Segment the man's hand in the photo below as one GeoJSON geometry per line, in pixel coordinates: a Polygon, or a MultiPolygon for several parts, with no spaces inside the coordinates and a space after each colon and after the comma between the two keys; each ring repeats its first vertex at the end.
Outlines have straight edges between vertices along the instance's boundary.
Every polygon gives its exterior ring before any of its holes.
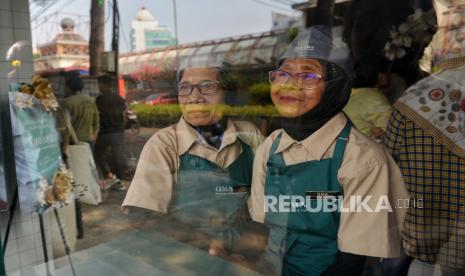
{"type": "Polygon", "coordinates": [[[242,264],[245,266],[250,267],[250,266],[247,262],[246,258],[244,256],[237,254],[229,254],[225,248],[223,243],[217,240],[213,240],[210,244],[208,253],[212,256],[216,256],[221,257],[229,261],[231,261],[237,263],[242,264]]]}
{"type": "Polygon", "coordinates": [[[210,244],[208,253],[213,256],[224,256],[228,255],[228,254],[224,246],[223,242],[217,240],[213,240],[210,244]]]}
{"type": "Polygon", "coordinates": [[[372,128],[372,137],[376,139],[382,138],[384,136],[385,132],[382,128],[378,127],[374,127],[376,128],[372,128]]]}

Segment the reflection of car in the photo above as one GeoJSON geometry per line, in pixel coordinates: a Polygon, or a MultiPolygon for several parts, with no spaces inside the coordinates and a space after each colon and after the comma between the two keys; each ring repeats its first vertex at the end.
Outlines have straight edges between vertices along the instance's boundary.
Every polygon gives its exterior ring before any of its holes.
{"type": "Polygon", "coordinates": [[[177,104],[178,102],[177,95],[168,93],[156,93],[158,94],[153,94],[145,98],[145,104],[155,105],[164,104],[177,104]]]}

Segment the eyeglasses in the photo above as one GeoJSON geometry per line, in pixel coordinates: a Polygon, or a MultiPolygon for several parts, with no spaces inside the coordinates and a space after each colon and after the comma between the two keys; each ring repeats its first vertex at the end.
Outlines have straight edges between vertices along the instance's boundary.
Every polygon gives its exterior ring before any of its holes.
{"type": "Polygon", "coordinates": [[[269,80],[271,84],[278,85],[282,85],[286,84],[289,79],[292,78],[297,80],[297,84],[299,88],[304,89],[312,89],[316,87],[319,83],[323,76],[316,73],[312,73],[306,72],[293,74],[289,72],[281,70],[274,70],[269,72],[269,80]]]}
{"type": "Polygon", "coordinates": [[[178,95],[181,96],[189,96],[192,92],[195,87],[196,87],[201,95],[213,95],[217,93],[220,87],[220,82],[211,80],[209,81],[204,81],[197,84],[187,83],[182,83],[178,85],[178,95]]]}

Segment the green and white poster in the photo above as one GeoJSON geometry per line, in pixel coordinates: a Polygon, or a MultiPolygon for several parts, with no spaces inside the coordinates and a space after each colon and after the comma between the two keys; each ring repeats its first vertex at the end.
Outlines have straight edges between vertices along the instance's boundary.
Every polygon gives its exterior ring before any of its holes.
{"type": "Polygon", "coordinates": [[[9,94],[12,126],[13,130],[15,157],[17,175],[19,202],[22,210],[28,212],[34,212],[38,206],[38,195],[39,183],[42,179],[46,179],[49,184],[60,166],[61,162],[61,155],[59,143],[59,135],[56,129],[55,122],[55,118],[52,112],[46,111],[39,100],[33,96],[18,92],[10,92],[9,94]]]}

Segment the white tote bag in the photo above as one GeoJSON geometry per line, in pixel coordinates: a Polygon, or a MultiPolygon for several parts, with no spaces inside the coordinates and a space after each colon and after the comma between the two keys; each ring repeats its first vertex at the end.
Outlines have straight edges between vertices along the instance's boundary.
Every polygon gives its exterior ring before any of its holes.
{"type": "Polygon", "coordinates": [[[94,205],[98,205],[102,200],[98,173],[90,146],[88,143],[82,142],[79,141],[71,123],[70,115],[68,111],[64,111],[64,120],[74,145],[68,145],[67,148],[66,153],[68,157],[68,165],[73,174],[74,182],[74,196],[84,203],[94,205]]]}
{"type": "Polygon", "coordinates": [[[101,201],[101,192],[100,190],[98,174],[90,146],[88,143],[80,142],[75,145],[69,145],[67,149],[68,161],[69,166],[74,178],[74,194],[83,203],[94,205],[98,205],[101,201]]]}

